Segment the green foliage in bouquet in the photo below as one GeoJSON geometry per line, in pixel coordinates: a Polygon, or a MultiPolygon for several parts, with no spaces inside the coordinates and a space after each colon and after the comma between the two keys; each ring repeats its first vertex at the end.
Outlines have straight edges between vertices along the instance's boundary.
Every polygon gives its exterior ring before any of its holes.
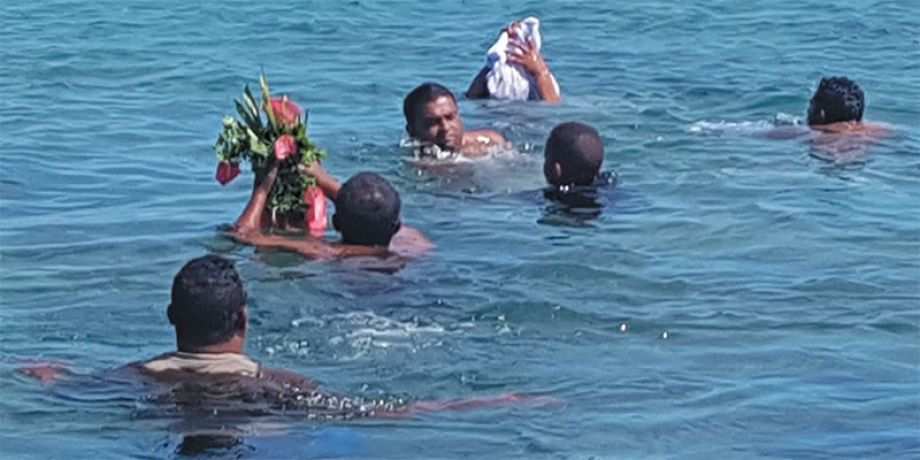
{"type": "Polygon", "coordinates": [[[300,108],[286,97],[272,98],[266,77],[263,73],[260,77],[261,99],[258,103],[247,85],[244,89],[242,100],[234,100],[239,117],[226,116],[223,120],[223,127],[215,145],[219,162],[216,179],[223,185],[233,180],[239,174],[239,163],[244,160],[249,161],[257,181],[262,179],[273,161],[281,161],[278,178],[271,192],[268,205],[273,214],[303,213],[306,208],[304,193],[307,187],[315,185],[314,178],[299,174],[298,164],[309,165],[324,158],[326,153],[311,142],[307,134],[306,121],[300,108]]]}

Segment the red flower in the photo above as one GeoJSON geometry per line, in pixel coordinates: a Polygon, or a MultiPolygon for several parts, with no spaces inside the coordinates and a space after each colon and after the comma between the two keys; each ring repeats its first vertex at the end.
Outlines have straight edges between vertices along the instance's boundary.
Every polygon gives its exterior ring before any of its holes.
{"type": "Polygon", "coordinates": [[[326,198],[322,190],[316,186],[309,186],[304,191],[303,198],[305,203],[309,209],[306,216],[306,225],[311,235],[321,237],[324,233],[327,225],[326,202],[326,198]]]}
{"type": "Polygon", "coordinates": [[[302,114],[302,111],[298,105],[285,96],[281,98],[273,98],[270,103],[275,119],[281,126],[292,127],[300,123],[300,118],[302,114]]]}
{"type": "Polygon", "coordinates": [[[221,161],[218,165],[215,177],[216,179],[222,186],[227,184],[237,177],[240,172],[239,165],[236,163],[232,163],[228,161],[221,161]]]}
{"type": "Polygon", "coordinates": [[[274,153],[275,157],[278,161],[282,161],[297,153],[298,148],[296,139],[290,135],[286,134],[277,138],[274,144],[274,153]]]}

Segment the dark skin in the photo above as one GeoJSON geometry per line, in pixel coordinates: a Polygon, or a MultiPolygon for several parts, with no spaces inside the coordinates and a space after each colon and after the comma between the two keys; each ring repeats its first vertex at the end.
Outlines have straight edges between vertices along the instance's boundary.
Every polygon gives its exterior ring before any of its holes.
{"type": "MultiPolygon", "coordinates": [[[[315,260],[328,260],[357,257],[393,258],[394,263],[404,263],[404,259],[419,257],[434,247],[419,231],[403,225],[387,246],[369,246],[338,243],[331,243],[314,238],[292,239],[263,233],[263,222],[267,200],[278,174],[279,166],[276,161],[269,169],[264,178],[255,188],[249,202],[237,221],[229,235],[239,242],[265,248],[278,249],[298,253],[307,258],[315,260]]],[[[317,184],[327,196],[334,199],[337,195],[341,185],[333,178],[318,163],[302,169],[303,172],[316,178],[317,184]]]]}
{"type": "Polygon", "coordinates": [[[493,149],[505,146],[506,141],[502,135],[492,130],[484,130],[466,131],[455,100],[445,95],[430,101],[418,110],[411,124],[407,124],[406,128],[408,133],[414,138],[422,142],[435,144],[443,149],[460,153],[468,157],[480,157],[486,155],[493,149]]]}
{"type": "Polygon", "coordinates": [[[867,122],[854,122],[809,125],[807,129],[796,126],[782,127],[773,129],[765,134],[767,139],[784,140],[802,138],[812,146],[814,155],[825,159],[838,160],[845,160],[850,157],[855,158],[866,153],[867,148],[891,134],[891,128],[882,124],[867,122]]]}

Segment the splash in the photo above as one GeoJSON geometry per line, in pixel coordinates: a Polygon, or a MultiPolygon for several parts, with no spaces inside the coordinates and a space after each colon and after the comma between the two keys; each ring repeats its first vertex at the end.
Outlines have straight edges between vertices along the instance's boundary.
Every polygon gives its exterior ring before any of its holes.
{"type": "Polygon", "coordinates": [[[802,125],[802,119],[793,115],[782,113],[778,113],[770,120],[744,121],[739,121],[735,122],[722,120],[718,121],[710,121],[704,120],[693,123],[687,129],[688,133],[706,135],[721,135],[730,134],[751,135],[762,134],[767,132],[780,126],[797,126],[802,125]]]}

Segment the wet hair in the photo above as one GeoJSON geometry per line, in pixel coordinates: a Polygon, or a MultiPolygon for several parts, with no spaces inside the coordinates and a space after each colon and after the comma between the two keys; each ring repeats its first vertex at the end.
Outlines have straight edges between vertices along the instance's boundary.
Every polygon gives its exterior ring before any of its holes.
{"type": "Polygon", "coordinates": [[[333,224],[342,235],[344,243],[371,246],[388,246],[393,236],[400,229],[400,213],[401,201],[398,193],[386,179],[374,173],[364,172],[354,176],[343,184],[335,199],[335,214],[333,218],[333,224]]]}
{"type": "Polygon", "coordinates": [[[416,87],[404,98],[403,107],[404,114],[408,128],[412,129],[418,113],[421,108],[426,104],[441,97],[446,96],[450,98],[456,103],[456,98],[450,90],[439,84],[431,82],[426,82],[416,87]]]}
{"type": "Polygon", "coordinates": [[[544,168],[546,179],[551,185],[558,186],[570,185],[581,186],[587,186],[592,184],[598,176],[604,157],[604,146],[599,134],[594,128],[585,124],[576,122],[567,122],[556,126],[551,132],[545,146],[545,163],[544,168]],[[559,164],[561,174],[557,177],[555,173],[550,173],[554,163],[559,164]]]}
{"type": "Polygon", "coordinates": [[[240,277],[231,261],[217,255],[209,255],[190,260],[174,277],[171,294],[171,302],[167,311],[169,320],[176,330],[177,340],[181,345],[192,348],[218,344],[228,341],[237,333],[246,327],[244,309],[247,299],[247,295],[240,277]]]}
{"type": "Polygon", "coordinates": [[[833,77],[829,78],[822,78],[817,89],[811,99],[808,110],[807,121],[809,125],[822,125],[840,122],[861,121],[863,116],[865,105],[864,93],[860,87],[854,82],[845,77],[833,77]]]}

